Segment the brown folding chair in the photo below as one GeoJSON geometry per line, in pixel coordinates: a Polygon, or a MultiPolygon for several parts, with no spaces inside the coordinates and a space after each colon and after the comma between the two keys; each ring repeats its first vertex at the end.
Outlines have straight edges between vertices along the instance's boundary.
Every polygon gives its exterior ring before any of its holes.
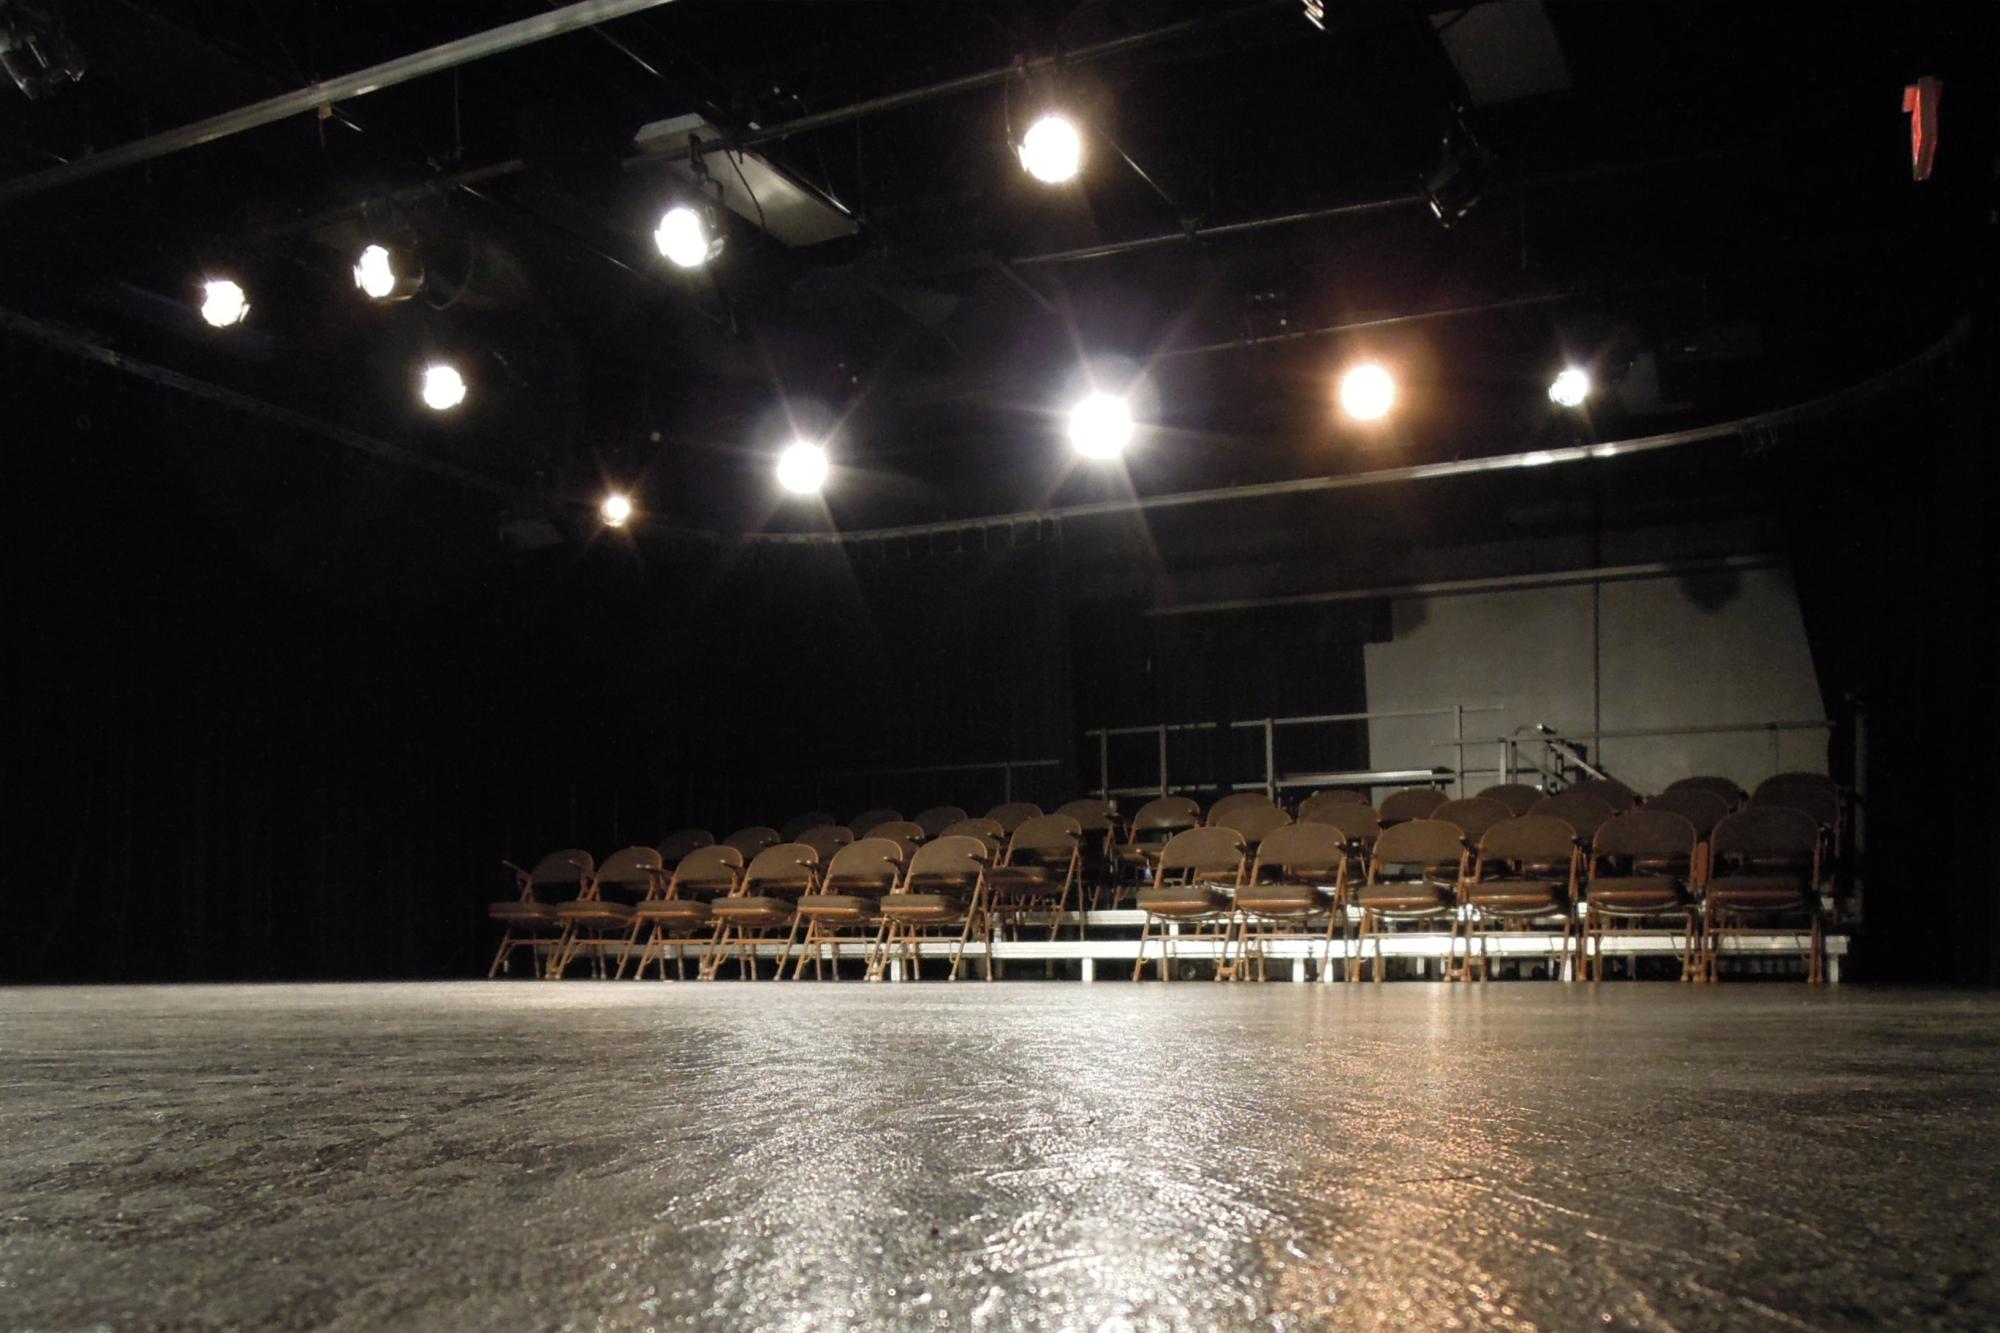
{"type": "Polygon", "coordinates": [[[1009,837],[1027,820],[1043,815],[1043,811],[1038,805],[1026,802],[1007,802],[995,806],[986,812],[985,818],[1000,825],[1004,834],[1009,837]]]}
{"type": "Polygon", "coordinates": [[[1159,850],[1153,884],[1137,893],[1137,906],[1145,915],[1133,980],[1142,979],[1148,941],[1157,933],[1162,943],[1158,969],[1161,981],[1169,981],[1176,943],[1183,938],[1181,927],[1194,927],[1192,938],[1226,939],[1234,904],[1230,892],[1244,877],[1246,848],[1242,835],[1231,828],[1206,827],[1183,830],[1168,840],[1159,850]]]}
{"type": "Polygon", "coordinates": [[[1204,826],[1231,826],[1221,822],[1238,809],[1274,806],[1275,802],[1263,791],[1240,791],[1222,796],[1210,806],[1202,821],[1204,826]]]}
{"type": "Polygon", "coordinates": [[[555,946],[563,932],[557,909],[558,901],[580,898],[591,881],[595,867],[594,858],[583,849],[566,849],[543,856],[530,871],[506,861],[501,863],[516,876],[517,898],[489,905],[489,918],[503,925],[503,935],[488,974],[490,980],[509,964],[514,949],[529,948],[533,975],[542,976],[541,946],[555,946]]]}
{"type": "Polygon", "coordinates": [[[647,936],[638,956],[635,979],[643,977],[646,968],[657,959],[661,981],[667,981],[666,954],[670,944],[674,953],[677,978],[686,980],[685,951],[687,942],[702,931],[713,936],[712,904],[737,892],[745,864],[742,853],[734,847],[712,845],[694,849],[683,856],[662,890],[636,906],[633,932],[626,945],[631,946],[643,932],[647,936]]]}
{"type": "Polygon", "coordinates": [[[903,858],[906,864],[921,844],[927,840],[923,829],[913,821],[892,820],[876,825],[865,837],[882,838],[896,842],[903,852],[903,858]]]}
{"type": "Polygon", "coordinates": [[[1615,814],[1635,807],[1639,800],[1638,795],[1631,787],[1617,780],[1591,778],[1572,783],[1564,790],[1568,793],[1592,795],[1603,801],[1615,814]]]}
{"type": "Polygon", "coordinates": [[[1702,979],[1718,980],[1717,963],[1724,938],[1748,932],[1755,924],[1785,917],[1807,916],[1811,933],[1807,982],[1818,985],[1824,981],[1824,923],[1819,896],[1822,844],[1821,829],[1811,816],[1782,805],[1751,805],[1719,822],[1710,838],[1711,872],[1703,899],[1702,979]]]}
{"type": "MultiPolygon", "coordinates": [[[[1418,818],[1385,827],[1376,841],[1369,858],[1366,880],[1352,896],[1360,911],[1360,927],[1356,953],[1346,975],[1351,982],[1359,979],[1361,959],[1371,938],[1375,939],[1372,979],[1379,984],[1384,978],[1385,961],[1380,937],[1395,923],[1443,918],[1449,921],[1453,940],[1448,959],[1455,957],[1457,945],[1459,892],[1469,854],[1458,826],[1437,820],[1418,818]]],[[[1455,964],[1447,962],[1446,977],[1455,977],[1455,964]]]]}
{"type": "Polygon", "coordinates": [[[736,893],[711,905],[711,915],[717,926],[700,974],[703,980],[714,980],[725,958],[735,957],[739,979],[758,977],[757,949],[784,931],[784,944],[778,955],[775,976],[781,976],[798,928],[797,900],[817,887],[818,853],[801,843],[781,843],[761,851],[750,861],[736,893]]]}
{"type": "Polygon", "coordinates": [[[1096,910],[1100,892],[1113,873],[1112,847],[1116,840],[1116,811],[1114,803],[1106,799],[1082,798],[1065,803],[1055,812],[1076,820],[1082,832],[1083,875],[1091,890],[1086,910],[1096,910]]]}
{"type": "Polygon", "coordinates": [[[1479,798],[1496,800],[1507,807],[1511,816],[1517,817],[1528,814],[1544,794],[1539,788],[1524,783],[1508,783],[1489,786],[1475,794],[1479,798]]]}
{"type": "Polygon", "coordinates": [[[1434,810],[1448,800],[1444,793],[1434,788],[1420,787],[1403,789],[1393,793],[1384,800],[1380,808],[1380,822],[1386,828],[1405,821],[1429,818],[1434,810]]]}
{"type": "Polygon", "coordinates": [[[854,832],[857,838],[872,836],[876,828],[885,823],[902,821],[903,817],[899,811],[886,808],[874,808],[863,812],[847,822],[847,826],[854,832]]]}
{"type": "Polygon", "coordinates": [[[1707,875],[1708,842],[1715,825],[1728,815],[1732,808],[1719,792],[1703,787],[1670,785],[1665,791],[1647,799],[1642,810],[1677,814],[1686,819],[1694,826],[1698,840],[1698,854],[1691,889],[1698,898],[1707,875]]]}
{"type": "Polygon", "coordinates": [[[1344,805],[1370,805],[1367,794],[1349,789],[1326,789],[1313,792],[1299,805],[1296,817],[1297,822],[1328,822],[1320,818],[1319,812],[1325,808],[1344,805]]]}
{"type": "Polygon", "coordinates": [[[1773,775],[1762,780],[1752,794],[1756,796],[1776,787],[1818,787],[1826,791],[1838,794],[1839,784],[1827,774],[1808,771],[1789,771],[1773,775]]]}
{"type": "Polygon", "coordinates": [[[823,965],[830,964],[833,975],[838,978],[838,943],[844,936],[872,941],[881,924],[880,900],[895,889],[906,862],[902,845],[889,838],[868,837],[838,848],[831,857],[818,891],[801,896],[797,911],[806,928],[793,964],[793,979],[801,978],[807,957],[812,959],[816,980],[823,979],[823,965]]]}
{"type": "Polygon", "coordinates": [[[913,817],[912,821],[919,825],[927,839],[934,839],[945,834],[950,827],[968,818],[968,812],[954,805],[940,805],[923,810],[913,817]]]}
{"type": "Polygon", "coordinates": [[[1725,777],[1709,775],[1697,775],[1679,778],[1667,785],[1665,792],[1673,792],[1690,789],[1708,792],[1722,799],[1730,810],[1740,807],[1748,798],[1748,794],[1733,780],[1725,777]]]}
{"type": "Polygon", "coordinates": [[[1502,819],[1513,817],[1506,804],[1490,798],[1472,797],[1444,802],[1427,817],[1451,823],[1459,827],[1469,847],[1476,847],[1487,829],[1502,819]]]}
{"type": "Polygon", "coordinates": [[[577,899],[559,904],[557,910],[562,932],[543,978],[560,979],[579,952],[588,945],[592,950],[592,976],[598,980],[607,977],[606,951],[613,934],[629,937],[637,927],[634,907],[628,902],[604,896],[608,887],[623,897],[638,899],[648,896],[664,876],[657,848],[634,846],[622,849],[605,860],[577,899]]]}
{"type": "Polygon", "coordinates": [[[962,818],[943,829],[939,836],[975,837],[987,845],[988,852],[988,864],[997,864],[1006,846],[1006,832],[998,822],[984,817],[962,818]]]}
{"type": "Polygon", "coordinates": [[[823,864],[828,863],[838,851],[856,840],[854,833],[845,826],[833,824],[822,824],[808,829],[796,836],[785,840],[802,843],[813,848],[823,864]]]}
{"type": "Polygon", "coordinates": [[[1803,774],[1789,774],[1764,781],[1747,802],[1748,807],[1773,806],[1795,810],[1808,815],[1819,825],[1824,845],[1820,866],[1830,878],[1843,846],[1843,806],[1839,790],[1829,778],[1803,774]]]}
{"type": "MultiPolygon", "coordinates": [[[[1003,859],[987,873],[992,915],[996,930],[1005,937],[1011,928],[1016,937],[1021,919],[1033,912],[1049,912],[1049,940],[1055,940],[1073,895],[1079,894],[1082,869],[1082,830],[1078,821],[1061,813],[1028,818],[1013,830],[1003,859]]],[[[1084,934],[1079,922],[1079,939],[1084,934]]]]}
{"type": "Polygon", "coordinates": [[[801,841],[801,835],[810,829],[837,824],[835,816],[828,812],[820,811],[811,811],[793,817],[778,829],[782,842],[801,841]]]}
{"type": "Polygon", "coordinates": [[[1587,846],[1599,827],[1615,813],[1612,807],[1600,797],[1590,793],[1571,790],[1542,798],[1531,808],[1530,813],[1561,819],[1574,829],[1579,843],[1587,846]]]}
{"type": "Polygon", "coordinates": [[[1192,799],[1180,796],[1163,796],[1146,802],[1135,813],[1127,832],[1127,841],[1114,846],[1113,908],[1121,896],[1121,883],[1128,877],[1135,881],[1153,872],[1164,844],[1181,831],[1198,827],[1201,821],[1199,805],[1192,799]]]}
{"type": "Polygon", "coordinates": [[[1467,949],[1466,974],[1484,982],[1490,974],[1489,941],[1495,921],[1503,931],[1510,924],[1530,925],[1555,915],[1562,920],[1562,942],[1551,962],[1552,979],[1563,980],[1564,963],[1570,959],[1575,923],[1579,853],[1573,829],[1562,820],[1546,816],[1510,816],[1487,825],[1475,841],[1472,871],[1464,886],[1467,949]]]}
{"type": "Polygon", "coordinates": [[[1698,892],[1701,857],[1697,829],[1685,816],[1665,810],[1640,809],[1619,814],[1599,824],[1589,842],[1589,872],[1585,892],[1585,912],[1578,950],[1578,978],[1601,982],[1604,972],[1603,942],[1608,922],[1620,923],[1611,933],[1642,932],[1647,921],[1677,920],[1683,925],[1682,980],[1696,978],[1697,914],[1694,895],[1698,892]]]}
{"type": "Polygon", "coordinates": [[[777,830],[768,826],[749,826],[738,830],[724,840],[724,844],[735,848],[742,853],[747,861],[752,860],[762,852],[783,842],[777,830]]]}
{"type": "Polygon", "coordinates": [[[1328,917],[1325,935],[1328,945],[1321,964],[1323,980],[1331,961],[1331,944],[1336,918],[1343,916],[1350,839],[1337,826],[1314,822],[1303,822],[1273,828],[1263,836],[1248,874],[1234,895],[1237,954],[1231,959],[1227,935],[1217,977],[1233,981],[1248,973],[1260,982],[1267,979],[1265,945],[1272,940],[1309,938],[1306,929],[1320,914],[1328,917]]]}
{"type": "Polygon", "coordinates": [[[977,937],[989,942],[985,963],[986,980],[992,980],[991,937],[985,878],[991,857],[986,844],[978,837],[944,834],[920,847],[909,865],[902,888],[881,898],[882,926],[868,964],[867,978],[880,981],[893,962],[901,962],[908,980],[920,977],[921,946],[926,939],[955,938],[948,979],[957,980],[968,940],[977,937]]]}
{"type": "Polygon", "coordinates": [[[658,846],[661,855],[663,868],[672,871],[688,853],[700,848],[714,845],[715,839],[708,830],[690,828],[676,831],[661,840],[658,846]]]}
{"type": "Polygon", "coordinates": [[[1230,828],[1242,835],[1247,850],[1254,853],[1262,838],[1275,829],[1291,824],[1291,817],[1281,808],[1259,793],[1251,799],[1230,804],[1228,797],[1213,809],[1204,824],[1209,827],[1230,828]]]}

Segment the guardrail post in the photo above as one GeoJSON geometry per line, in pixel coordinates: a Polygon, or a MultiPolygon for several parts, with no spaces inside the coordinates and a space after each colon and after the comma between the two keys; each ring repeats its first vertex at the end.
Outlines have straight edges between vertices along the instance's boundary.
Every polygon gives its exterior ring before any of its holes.
{"type": "Polygon", "coordinates": [[[1168,791],[1168,729],[1165,723],[1158,726],[1158,782],[1160,795],[1165,796],[1168,791]]]}
{"type": "Polygon", "coordinates": [[[1267,717],[1263,723],[1265,746],[1266,780],[1266,796],[1275,802],[1277,794],[1275,763],[1275,720],[1267,717]]]}
{"type": "Polygon", "coordinates": [[[1456,796],[1462,799],[1466,796],[1465,785],[1465,759],[1464,736],[1465,708],[1462,702],[1454,705],[1454,738],[1458,743],[1455,748],[1456,796]]]}
{"type": "Polygon", "coordinates": [[[1097,732],[1099,741],[1100,781],[1099,795],[1101,799],[1110,800],[1108,757],[1108,729],[1101,729],[1097,732]]]}

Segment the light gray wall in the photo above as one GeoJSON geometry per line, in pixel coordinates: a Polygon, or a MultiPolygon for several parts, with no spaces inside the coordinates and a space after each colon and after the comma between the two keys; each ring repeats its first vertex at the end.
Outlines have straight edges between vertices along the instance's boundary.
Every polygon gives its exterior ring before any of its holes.
{"type": "MultiPolygon", "coordinates": [[[[1394,639],[1364,648],[1370,711],[1498,704],[1505,711],[1469,715],[1466,735],[1491,738],[1528,724],[1544,722],[1566,735],[1586,738],[1596,731],[1821,719],[1824,715],[1795,594],[1787,572],[1767,567],[1685,579],[1675,576],[1533,589],[1400,599],[1394,603],[1394,639]]],[[[1649,739],[1606,739],[1592,749],[1609,772],[1643,791],[1656,791],[1676,777],[1698,773],[1725,775],[1748,787],[1776,770],[1826,770],[1826,733],[1806,731],[1649,739]]],[[[1451,718],[1383,719],[1370,723],[1371,763],[1386,768],[1454,763],[1455,751],[1430,743],[1452,736],[1451,718]]],[[[1469,746],[1465,762],[1470,769],[1497,767],[1498,745],[1469,746]]],[[[1468,783],[1468,791],[1494,779],[1482,776],[1468,783]]]]}

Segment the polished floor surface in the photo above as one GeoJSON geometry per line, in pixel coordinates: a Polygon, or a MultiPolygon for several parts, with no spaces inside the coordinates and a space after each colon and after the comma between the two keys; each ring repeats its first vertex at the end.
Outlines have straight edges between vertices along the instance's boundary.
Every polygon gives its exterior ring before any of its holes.
{"type": "Polygon", "coordinates": [[[1248,1328],[1993,1329],[2000,1318],[2000,998],[1765,985],[1437,986],[606,984],[466,984],[0,990],[0,1327],[14,1329],[1248,1328]]]}

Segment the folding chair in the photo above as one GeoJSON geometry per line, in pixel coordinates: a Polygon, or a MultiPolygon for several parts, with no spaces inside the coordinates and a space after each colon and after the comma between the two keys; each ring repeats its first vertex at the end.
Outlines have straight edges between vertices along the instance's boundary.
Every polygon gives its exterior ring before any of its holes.
{"type": "Polygon", "coordinates": [[[1222,796],[1210,806],[1202,821],[1204,826],[1224,826],[1221,821],[1237,810],[1242,808],[1272,806],[1276,804],[1264,791],[1240,791],[1222,796]]]}
{"type": "Polygon", "coordinates": [[[989,864],[996,864],[1005,850],[1007,833],[997,821],[983,817],[973,818],[963,818],[945,827],[938,836],[973,837],[983,842],[987,847],[989,864]]]}
{"type": "MultiPolygon", "coordinates": [[[[908,980],[920,977],[921,943],[932,938],[954,938],[948,979],[957,980],[968,940],[977,937],[991,942],[985,878],[990,856],[986,844],[976,837],[945,834],[921,846],[910,863],[901,889],[881,898],[883,924],[867,967],[868,980],[881,980],[892,963],[900,963],[908,980]]],[[[993,980],[990,946],[985,959],[986,980],[993,980]]]]}
{"type": "Polygon", "coordinates": [[[1529,813],[1561,819],[1572,827],[1580,844],[1588,845],[1599,827],[1614,814],[1613,808],[1600,797],[1590,793],[1571,790],[1541,798],[1531,809],[1529,813]]]}
{"type": "Polygon", "coordinates": [[[1110,800],[1082,798],[1065,803],[1054,812],[1076,820],[1082,832],[1083,875],[1090,888],[1087,910],[1096,910],[1100,892],[1113,873],[1112,847],[1116,840],[1116,808],[1110,800]]]}
{"type": "Polygon", "coordinates": [[[860,838],[871,836],[876,828],[885,823],[902,821],[903,817],[899,811],[886,808],[875,808],[863,812],[847,822],[847,826],[860,838]]]}
{"type": "Polygon", "coordinates": [[[515,900],[490,904],[489,917],[503,926],[503,936],[488,973],[489,979],[498,975],[516,948],[529,948],[533,975],[540,976],[543,970],[540,955],[541,945],[554,946],[562,932],[554,894],[565,889],[568,900],[580,897],[591,880],[595,867],[592,855],[581,849],[566,849],[543,856],[530,872],[510,862],[502,862],[515,876],[518,894],[515,900]]]}
{"type": "Polygon", "coordinates": [[[1670,786],[1667,790],[1646,800],[1642,810],[1676,814],[1690,821],[1697,834],[1697,861],[1690,887],[1698,897],[1707,873],[1709,839],[1715,826],[1731,812],[1731,807],[1720,793],[1703,787],[1683,787],[1670,786]]]}
{"type": "Polygon", "coordinates": [[[1447,801],[1445,794],[1435,788],[1419,787],[1398,790],[1384,800],[1380,808],[1380,821],[1385,828],[1407,821],[1428,818],[1435,809],[1447,801]]]}
{"type": "Polygon", "coordinates": [[[838,851],[856,840],[854,833],[845,826],[828,823],[815,826],[786,841],[802,843],[813,848],[822,864],[828,863],[838,851]]]}
{"type": "Polygon", "coordinates": [[[687,854],[700,848],[714,845],[715,839],[708,830],[690,828],[676,831],[661,840],[658,846],[664,868],[671,872],[687,854]]]}
{"type": "MultiPolygon", "coordinates": [[[[913,821],[892,820],[876,825],[865,837],[886,839],[897,843],[903,853],[903,859],[906,864],[926,838],[922,828],[913,821]]],[[[865,835],[856,835],[858,840],[865,835]]]]}
{"type": "Polygon", "coordinates": [[[1545,794],[1538,788],[1524,783],[1507,783],[1487,787],[1476,793],[1477,798],[1495,800],[1506,806],[1511,816],[1516,817],[1528,814],[1534,805],[1545,794]]]}
{"type": "Polygon", "coordinates": [[[656,848],[632,845],[613,854],[599,867],[577,898],[556,906],[562,931],[543,974],[544,979],[560,979],[579,952],[587,945],[592,948],[592,976],[598,980],[606,977],[606,949],[612,932],[629,937],[635,929],[635,911],[633,905],[603,896],[608,887],[635,899],[647,897],[663,877],[660,854],[656,848]]]}
{"type": "Polygon", "coordinates": [[[1697,912],[1695,902],[1700,864],[1699,838],[1695,826],[1683,816],[1666,810],[1641,809],[1620,814],[1601,823],[1589,840],[1589,872],[1585,889],[1585,911],[1578,951],[1578,979],[1601,982],[1604,972],[1603,943],[1607,922],[1622,923],[1614,933],[1642,931],[1646,921],[1677,920],[1683,925],[1682,980],[1696,980],[1697,912]]]}
{"type": "Polygon", "coordinates": [[[1038,805],[1026,802],[1007,802],[995,806],[986,812],[985,818],[999,824],[1005,836],[1009,837],[1027,820],[1040,816],[1044,813],[1038,805]]]}
{"type": "Polygon", "coordinates": [[[1113,908],[1121,896],[1120,884],[1128,875],[1135,881],[1154,871],[1160,851],[1167,841],[1181,831],[1197,827],[1200,823],[1200,807],[1192,799],[1179,796],[1161,796],[1142,805],[1135,814],[1127,831],[1128,841],[1113,846],[1113,908]]]}
{"type": "Polygon", "coordinates": [[[1185,829],[1171,837],[1159,851],[1153,884],[1137,893],[1137,906],[1145,915],[1133,980],[1142,979],[1148,942],[1157,934],[1163,944],[1157,966],[1161,981],[1169,981],[1176,945],[1181,938],[1226,940],[1234,905],[1230,893],[1244,876],[1246,847],[1241,833],[1227,827],[1185,829]],[[1195,928],[1191,936],[1181,935],[1182,926],[1195,928]]]}
{"type": "Polygon", "coordinates": [[[871,940],[881,925],[880,901],[896,887],[906,862],[902,845],[888,838],[870,836],[839,848],[827,862],[825,876],[817,891],[799,898],[797,912],[806,929],[793,963],[793,979],[801,979],[807,957],[812,959],[816,981],[823,978],[823,965],[830,964],[833,975],[838,978],[838,945],[843,936],[871,940]]]}
{"type": "Polygon", "coordinates": [[[1438,806],[1429,817],[1451,823],[1459,827],[1468,846],[1476,847],[1487,830],[1500,820],[1513,817],[1507,805],[1491,798],[1473,797],[1448,801],[1438,806]]]}
{"type": "Polygon", "coordinates": [[[926,839],[934,839],[945,834],[950,827],[968,818],[968,812],[959,807],[951,805],[939,805],[921,811],[911,820],[922,829],[926,839]]]}
{"type": "Polygon", "coordinates": [[[1740,807],[1748,798],[1747,793],[1733,780],[1725,777],[1708,775],[1697,775],[1679,778],[1668,784],[1663,794],[1691,789],[1708,792],[1722,799],[1730,810],[1740,807]]]}
{"type": "Polygon", "coordinates": [[[1319,817],[1322,810],[1338,806],[1371,805],[1365,793],[1348,789],[1317,790],[1300,803],[1296,816],[1297,822],[1329,822],[1319,817]]]}
{"type": "Polygon", "coordinates": [[[837,825],[836,817],[827,811],[811,811],[793,817],[778,829],[781,840],[787,842],[800,841],[803,833],[814,828],[837,825]]]}
{"type": "MultiPolygon", "coordinates": [[[[1038,815],[1019,824],[1012,833],[1004,857],[987,874],[992,917],[997,931],[1004,937],[1011,930],[1016,937],[1023,917],[1035,911],[1050,913],[1048,939],[1055,940],[1073,895],[1079,892],[1082,868],[1082,829],[1077,820],[1063,814],[1038,815]]],[[[1083,937],[1082,923],[1078,925],[1079,938],[1083,937]]]]}
{"type": "Polygon", "coordinates": [[[717,928],[700,972],[701,980],[714,980],[725,958],[734,956],[740,978],[758,978],[757,948],[785,932],[774,976],[781,976],[798,928],[797,904],[800,897],[815,890],[818,854],[802,843],[781,843],[761,851],[749,863],[736,894],[711,904],[711,913],[717,928]]]}
{"type": "Polygon", "coordinates": [[[1761,795],[1774,788],[1783,787],[1817,787],[1831,793],[1838,793],[1838,783],[1831,777],[1823,773],[1807,771],[1789,771],[1770,776],[1760,782],[1752,794],[1761,795]]]}
{"type": "Polygon", "coordinates": [[[1454,979],[1460,885],[1465,876],[1469,854],[1458,827],[1443,821],[1419,818],[1384,827],[1369,856],[1366,880],[1352,896],[1361,916],[1357,950],[1347,974],[1349,981],[1359,981],[1360,965],[1371,937],[1375,941],[1372,980],[1382,983],[1385,964],[1381,937],[1394,922],[1444,919],[1449,923],[1453,940],[1447,955],[1446,976],[1454,979]]]}
{"type": "Polygon", "coordinates": [[[1632,788],[1618,780],[1591,778],[1572,783],[1564,790],[1571,794],[1588,794],[1601,800],[1616,813],[1628,810],[1638,804],[1639,798],[1632,788]]]}
{"type": "Polygon", "coordinates": [[[1262,838],[1273,830],[1291,823],[1291,816],[1262,794],[1247,794],[1247,799],[1230,797],[1218,802],[1204,822],[1207,827],[1230,828],[1242,835],[1247,850],[1254,853],[1262,838]]]}
{"type": "Polygon", "coordinates": [[[1809,816],[1819,825],[1825,845],[1820,867],[1830,878],[1843,848],[1843,807],[1839,790],[1830,779],[1813,775],[1791,774],[1764,781],[1746,803],[1748,807],[1780,807],[1798,811],[1809,816]]]}
{"type": "Polygon", "coordinates": [[[738,892],[745,863],[741,851],[725,845],[696,848],[682,858],[661,892],[634,907],[635,921],[628,947],[643,933],[647,937],[638,956],[635,979],[643,978],[646,968],[657,959],[661,981],[666,981],[666,952],[671,943],[678,979],[686,980],[685,953],[686,943],[701,931],[713,935],[712,903],[738,892]]]}
{"type": "Polygon", "coordinates": [[[1234,896],[1237,954],[1231,959],[1227,935],[1218,978],[1237,981],[1247,973],[1260,982],[1267,980],[1265,944],[1272,940],[1308,938],[1305,929],[1319,914],[1327,917],[1321,975],[1324,980],[1331,962],[1331,945],[1336,919],[1344,914],[1349,841],[1343,831],[1329,823],[1303,822],[1273,828],[1263,836],[1250,870],[1234,896]]]}
{"type": "Polygon", "coordinates": [[[1806,916],[1811,932],[1807,982],[1817,985],[1824,982],[1824,922],[1819,897],[1822,846],[1821,830],[1811,816],[1783,806],[1753,804],[1719,822],[1711,836],[1712,871],[1703,896],[1702,979],[1718,981],[1717,964],[1724,938],[1747,932],[1754,924],[1779,918],[1806,916]]]}
{"type": "Polygon", "coordinates": [[[1572,827],[1560,820],[1546,816],[1508,816],[1486,826],[1474,841],[1476,848],[1462,898],[1466,909],[1467,975],[1484,982],[1490,974],[1489,939],[1495,921],[1503,931],[1511,923],[1530,925],[1554,915],[1562,920],[1562,941],[1558,952],[1550,959],[1552,979],[1561,980],[1572,951],[1580,854],[1572,827]]]}
{"type": "Polygon", "coordinates": [[[749,826],[738,830],[724,840],[724,845],[733,847],[742,853],[747,861],[753,859],[762,852],[783,842],[776,829],[766,826],[749,826]]]}

